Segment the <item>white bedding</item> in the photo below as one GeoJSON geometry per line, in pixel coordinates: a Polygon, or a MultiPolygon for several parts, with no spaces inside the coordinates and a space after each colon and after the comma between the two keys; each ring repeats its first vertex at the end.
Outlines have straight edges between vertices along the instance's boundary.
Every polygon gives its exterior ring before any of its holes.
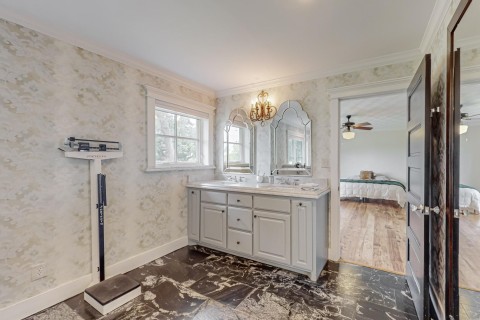
{"type": "Polygon", "coordinates": [[[479,214],[480,212],[480,192],[474,189],[468,188],[460,188],[459,199],[459,204],[460,210],[465,210],[471,213],[474,213],[479,214]]]}
{"type": "MultiPolygon", "coordinates": [[[[367,183],[347,182],[340,182],[340,197],[357,197],[364,198],[377,199],[390,200],[397,201],[399,205],[403,208],[406,202],[406,192],[401,186],[384,184],[367,183]]],[[[377,177],[376,180],[389,180],[388,178],[382,177],[377,177]]]]}

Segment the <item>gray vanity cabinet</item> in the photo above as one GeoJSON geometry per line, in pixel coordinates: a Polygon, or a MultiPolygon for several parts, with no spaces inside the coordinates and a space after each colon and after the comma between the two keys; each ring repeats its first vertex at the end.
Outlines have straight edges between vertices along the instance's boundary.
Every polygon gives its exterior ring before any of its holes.
{"type": "Polygon", "coordinates": [[[188,190],[188,224],[189,240],[191,244],[196,243],[209,247],[309,275],[312,280],[317,279],[327,260],[328,242],[328,226],[327,222],[328,208],[328,191],[313,198],[306,198],[283,195],[259,194],[250,189],[244,192],[228,190],[203,189],[192,185],[188,190]]]}
{"type": "Polygon", "coordinates": [[[228,220],[227,249],[249,256],[253,255],[252,254],[252,195],[237,193],[228,193],[228,220]]]}
{"type": "Polygon", "coordinates": [[[225,192],[209,191],[202,190],[201,193],[200,218],[200,242],[218,247],[219,248],[227,248],[227,206],[226,208],[227,195],[225,192]]]}
{"type": "Polygon", "coordinates": [[[261,258],[286,264],[290,264],[290,215],[285,213],[262,211],[254,210],[254,248],[253,253],[255,257],[261,258]]]}
{"type": "Polygon", "coordinates": [[[313,215],[312,202],[308,201],[292,200],[292,265],[307,270],[311,270],[313,263],[313,227],[312,229],[313,221],[313,215]]]}
{"type": "Polygon", "coordinates": [[[192,240],[199,241],[200,239],[200,190],[196,189],[190,189],[188,192],[188,238],[192,240]]]}
{"type": "Polygon", "coordinates": [[[290,226],[291,218],[290,214],[291,208],[290,199],[286,197],[258,196],[254,196],[254,247],[253,254],[256,257],[289,265],[291,261],[291,224],[290,226]]]}

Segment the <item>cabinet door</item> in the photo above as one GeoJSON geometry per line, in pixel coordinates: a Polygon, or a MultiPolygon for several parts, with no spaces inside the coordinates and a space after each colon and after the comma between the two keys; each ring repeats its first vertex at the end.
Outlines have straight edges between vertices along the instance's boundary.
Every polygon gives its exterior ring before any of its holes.
{"type": "Polygon", "coordinates": [[[292,201],[292,265],[309,271],[312,270],[313,262],[313,221],[312,202],[308,201],[292,201]]]}
{"type": "Polygon", "coordinates": [[[227,234],[227,220],[226,207],[221,205],[208,204],[202,203],[201,206],[201,227],[200,238],[201,242],[202,242],[226,249],[227,240],[226,242],[227,234]]]}
{"type": "Polygon", "coordinates": [[[193,189],[189,189],[188,192],[188,238],[192,240],[199,241],[200,239],[200,190],[193,189]]]}
{"type": "Polygon", "coordinates": [[[254,211],[254,256],[270,260],[287,264],[290,264],[290,215],[281,213],[258,211],[254,211]]]}

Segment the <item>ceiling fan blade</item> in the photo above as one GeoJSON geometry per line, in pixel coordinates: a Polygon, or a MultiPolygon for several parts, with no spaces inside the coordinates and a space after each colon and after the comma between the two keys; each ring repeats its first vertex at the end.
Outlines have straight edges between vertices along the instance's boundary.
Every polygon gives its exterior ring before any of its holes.
{"type": "Polygon", "coordinates": [[[359,123],[355,124],[355,128],[357,126],[369,126],[372,124],[368,122],[362,122],[364,123],[359,123]]]}
{"type": "Polygon", "coordinates": [[[371,130],[374,128],[372,127],[355,127],[356,130],[371,130]]]}

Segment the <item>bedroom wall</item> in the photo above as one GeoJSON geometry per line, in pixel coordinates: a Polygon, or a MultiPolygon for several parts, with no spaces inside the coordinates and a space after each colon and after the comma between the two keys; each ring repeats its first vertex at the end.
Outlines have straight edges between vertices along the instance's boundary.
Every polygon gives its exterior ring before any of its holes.
{"type": "Polygon", "coordinates": [[[107,175],[109,204],[106,210],[106,262],[108,266],[186,237],[187,204],[185,186],[187,179],[212,179],[214,170],[146,173],[146,122],[144,93],[139,84],[148,84],[173,94],[214,106],[214,96],[191,88],[185,84],[144,72],[54,39],[5,20],[0,21],[0,163],[0,309],[79,278],[90,273],[90,201],[88,161],[65,158],[58,148],[67,136],[120,140],[124,147],[124,158],[104,161],[104,171],[107,175]],[[31,282],[30,267],[42,262],[47,262],[47,277],[31,282]]]}
{"type": "Polygon", "coordinates": [[[478,165],[478,161],[480,158],[480,151],[478,137],[480,137],[480,126],[471,126],[470,124],[468,131],[464,134],[460,136],[460,183],[473,187],[480,191],[480,166],[478,165]]]}
{"type": "Polygon", "coordinates": [[[357,175],[358,176],[361,170],[368,170],[372,171],[377,175],[385,175],[391,178],[399,181],[405,184],[406,178],[406,135],[405,131],[373,131],[364,132],[357,130],[355,138],[350,140],[341,139],[340,144],[340,178],[346,178],[357,175]]]}

